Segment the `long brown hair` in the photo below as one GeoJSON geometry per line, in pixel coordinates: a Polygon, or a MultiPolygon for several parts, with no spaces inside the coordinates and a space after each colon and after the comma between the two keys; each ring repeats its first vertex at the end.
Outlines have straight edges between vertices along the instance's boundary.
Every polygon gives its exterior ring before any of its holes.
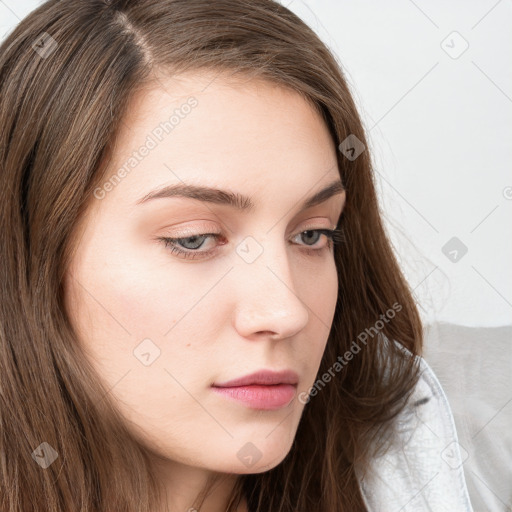
{"type": "Polygon", "coordinates": [[[334,318],[318,376],[331,372],[340,355],[351,360],[307,402],[292,448],[280,465],[265,473],[239,476],[231,506],[244,496],[251,512],[324,512],[365,510],[357,475],[383,443],[390,425],[414,387],[419,372],[413,356],[422,352],[422,326],[412,293],[402,274],[382,222],[365,132],[339,63],[310,28],[294,14],[273,0],[49,0],[28,15],[0,46],[0,294],[0,511],[154,512],[162,497],[146,451],[131,435],[82,351],[64,308],[62,281],[74,248],[74,233],[99,183],[115,143],[115,137],[133,93],[160,72],[172,74],[188,70],[208,69],[261,78],[298,92],[318,110],[336,143],[340,176],[346,188],[347,202],[338,226],[344,233],[344,242],[334,247],[340,290],[334,318]],[[357,157],[344,143],[350,135],[362,151],[357,157]],[[36,457],[54,457],[56,461],[43,470],[36,457]],[[409,356],[388,340],[394,340],[411,351],[409,356]]]}

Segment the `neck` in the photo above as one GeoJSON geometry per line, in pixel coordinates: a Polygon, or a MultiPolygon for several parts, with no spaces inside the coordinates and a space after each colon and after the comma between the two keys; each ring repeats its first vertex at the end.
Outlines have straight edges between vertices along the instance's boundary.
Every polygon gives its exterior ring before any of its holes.
{"type": "MultiPolygon", "coordinates": [[[[158,459],[154,464],[155,468],[165,490],[164,501],[162,512],[184,511],[189,512],[226,512],[234,487],[240,475],[232,474],[218,473],[202,468],[195,467],[173,461],[158,459]]],[[[248,512],[246,500],[244,498],[235,512],[248,512]]]]}

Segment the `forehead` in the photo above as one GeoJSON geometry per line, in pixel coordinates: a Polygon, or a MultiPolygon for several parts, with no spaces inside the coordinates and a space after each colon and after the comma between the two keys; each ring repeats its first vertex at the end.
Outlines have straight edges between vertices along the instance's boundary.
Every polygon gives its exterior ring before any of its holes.
{"type": "MultiPolygon", "coordinates": [[[[289,139],[291,148],[302,142],[312,146],[334,145],[324,121],[313,105],[297,92],[261,78],[238,77],[206,70],[169,77],[157,75],[150,82],[135,91],[122,121],[119,139],[129,141],[131,133],[140,132],[148,133],[154,128],[172,119],[167,133],[173,132],[173,138],[185,139],[185,135],[204,135],[203,139],[195,141],[198,149],[209,141],[222,142],[240,143],[246,134],[257,136],[260,141],[265,139],[269,147],[289,139]],[[187,104],[193,101],[196,105],[189,109],[187,104]]],[[[170,138],[162,142],[171,144],[170,138]]]]}
{"type": "Polygon", "coordinates": [[[249,192],[266,191],[271,180],[277,189],[297,187],[297,192],[322,179],[330,181],[339,177],[334,143],[325,122],[312,105],[296,92],[263,80],[226,76],[211,72],[197,72],[173,77],[159,77],[135,92],[122,119],[109,172],[110,176],[121,168],[125,168],[122,189],[133,200],[144,190],[182,181],[201,183],[205,185],[239,189],[243,187],[249,192]]]}

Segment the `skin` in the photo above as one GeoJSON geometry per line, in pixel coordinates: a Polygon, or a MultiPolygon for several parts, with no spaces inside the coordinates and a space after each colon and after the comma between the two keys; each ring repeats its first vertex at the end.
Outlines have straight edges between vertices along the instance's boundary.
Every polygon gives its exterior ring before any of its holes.
{"type": "MultiPolygon", "coordinates": [[[[223,512],[237,474],[265,472],[279,464],[289,452],[304,408],[296,396],[313,386],[326,344],[336,305],[338,282],[333,253],[324,235],[309,239],[299,236],[305,229],[334,229],[345,203],[345,192],[338,193],[323,203],[301,212],[298,207],[305,199],[339,177],[335,145],[323,120],[299,94],[263,81],[196,72],[160,80],[136,93],[121,128],[107,178],[124,164],[133,151],[143,145],[149,133],[193,95],[199,103],[144,159],[101,199],[93,198],[81,224],[75,253],[65,277],[65,300],[69,315],[90,360],[131,429],[155,453],[155,464],[168,493],[163,510],[188,511],[209,475],[223,477],[200,509],[205,512],[223,512]],[[210,384],[243,376],[263,368],[295,370],[300,378],[292,403],[277,410],[256,410],[213,393],[210,384]],[[183,182],[219,187],[250,196],[256,207],[251,212],[240,212],[228,206],[186,198],[160,198],[136,205],[137,200],[161,186],[183,182]],[[196,251],[215,251],[206,258],[187,259],[173,253],[157,236],[184,237],[213,232],[223,233],[223,242],[208,237],[196,251]],[[244,238],[255,238],[263,252],[250,264],[235,251],[244,238]],[[146,366],[133,353],[143,339],[151,339],[150,353],[160,350],[159,357],[146,366]],[[249,468],[236,455],[249,441],[262,456],[249,468]]],[[[189,240],[181,249],[194,247],[189,240]]]]}

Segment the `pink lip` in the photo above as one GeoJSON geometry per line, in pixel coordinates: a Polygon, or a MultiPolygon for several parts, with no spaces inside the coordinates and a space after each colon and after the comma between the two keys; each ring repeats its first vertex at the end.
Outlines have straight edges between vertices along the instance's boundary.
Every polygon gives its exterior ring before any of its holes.
{"type": "Polygon", "coordinates": [[[221,383],[214,383],[212,386],[213,390],[227,398],[239,401],[248,406],[255,409],[274,410],[285,406],[289,404],[295,395],[298,381],[298,375],[294,372],[290,370],[279,372],[275,372],[267,370],[262,370],[246,376],[221,383]]]}
{"type": "Polygon", "coordinates": [[[228,398],[239,401],[254,409],[274,410],[285,406],[291,402],[295,394],[296,387],[290,384],[280,384],[268,386],[259,385],[232,387],[213,387],[214,391],[228,398]]]}
{"type": "Polygon", "coordinates": [[[228,381],[219,383],[214,383],[213,386],[218,387],[234,387],[250,385],[267,385],[265,386],[280,384],[287,384],[296,385],[299,379],[297,373],[292,370],[286,370],[278,372],[264,369],[248,375],[228,381]]]}

